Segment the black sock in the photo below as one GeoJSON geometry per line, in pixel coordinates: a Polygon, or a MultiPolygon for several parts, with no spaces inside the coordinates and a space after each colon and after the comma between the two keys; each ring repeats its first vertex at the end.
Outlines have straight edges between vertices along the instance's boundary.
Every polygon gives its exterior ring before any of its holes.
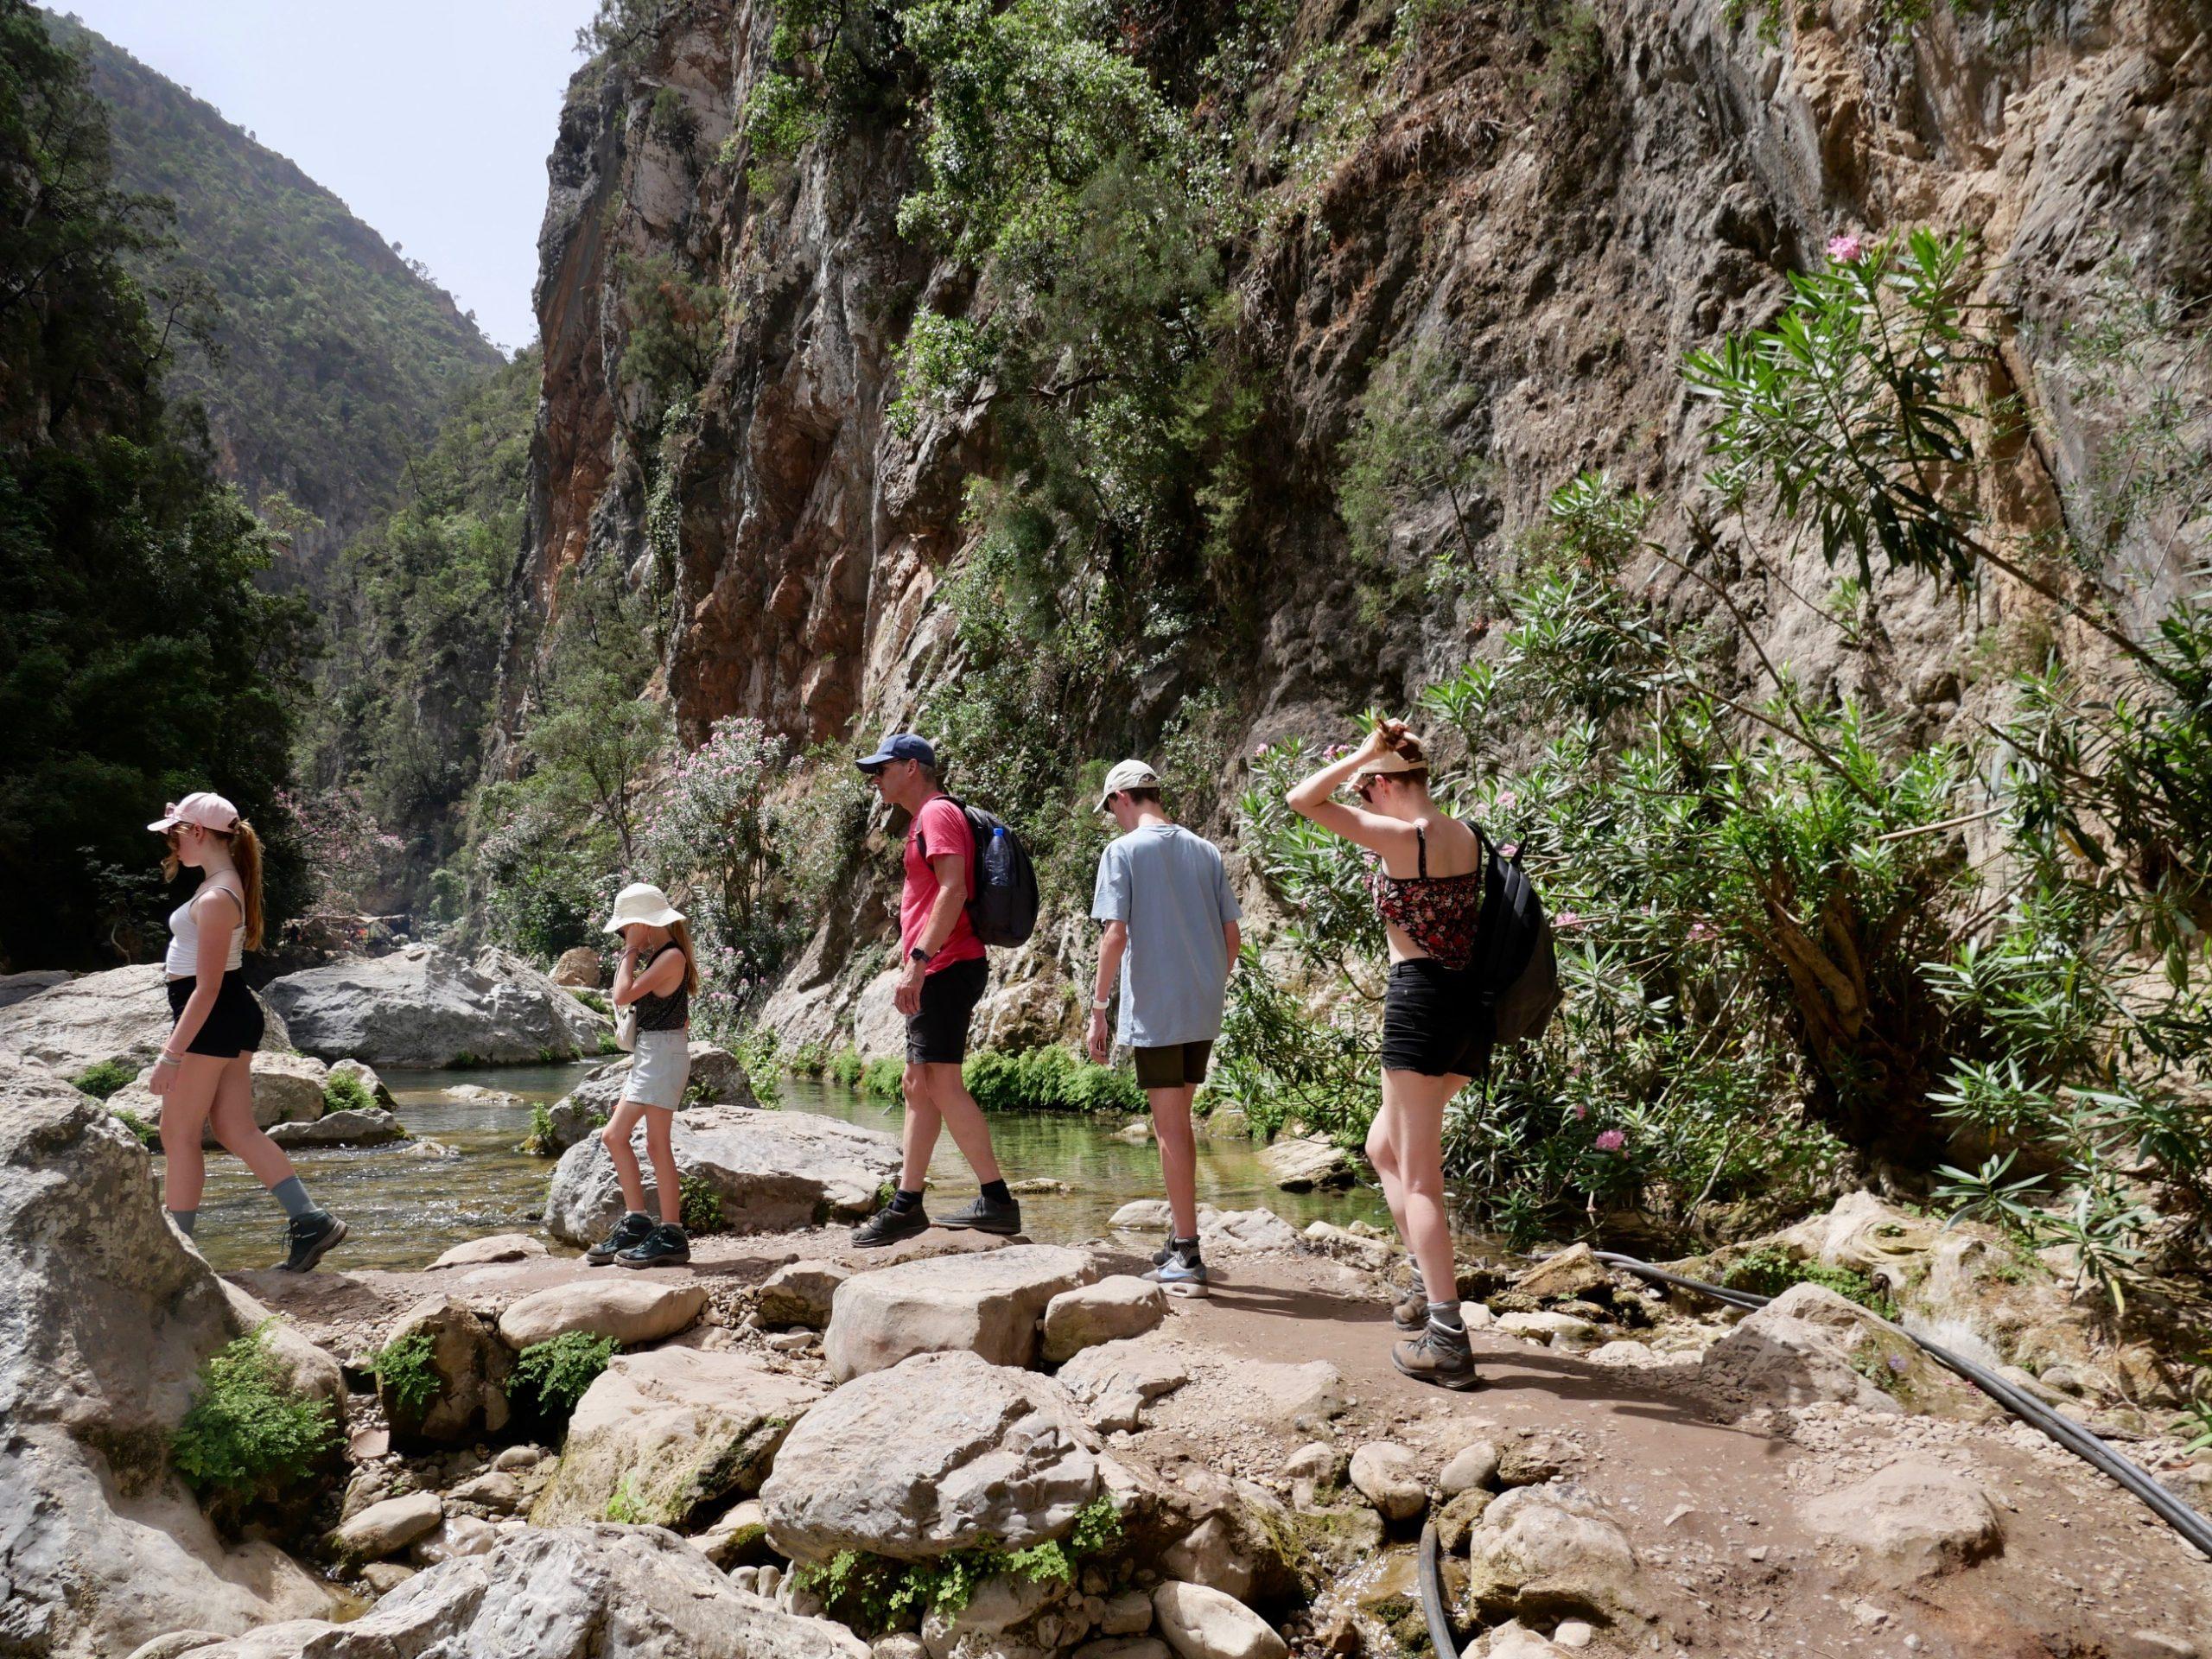
{"type": "Polygon", "coordinates": [[[1012,1203],[1012,1196],[1007,1184],[1003,1179],[982,1183],[981,1192],[983,1198],[993,1203],[1012,1203]]]}
{"type": "Polygon", "coordinates": [[[1198,1237],[1181,1238],[1172,1236],[1168,1241],[1170,1249],[1187,1263],[1198,1262],[1200,1253],[1200,1245],[1198,1237]]]}
{"type": "Polygon", "coordinates": [[[920,1208],[923,1199],[922,1192],[900,1189],[895,1192],[889,1207],[893,1213],[904,1213],[920,1208]]]}

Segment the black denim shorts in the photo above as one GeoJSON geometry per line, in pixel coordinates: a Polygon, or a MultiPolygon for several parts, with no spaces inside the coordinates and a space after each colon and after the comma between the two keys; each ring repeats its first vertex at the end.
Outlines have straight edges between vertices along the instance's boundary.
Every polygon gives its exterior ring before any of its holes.
{"type": "Polygon", "coordinates": [[[925,976],[919,1010],[907,1020],[906,1060],[911,1064],[957,1064],[964,1060],[971,1015],[983,992],[988,976],[986,959],[977,957],[955,963],[925,976]]]}
{"type": "Polygon", "coordinates": [[[1476,1030],[1476,990],[1472,971],[1450,969],[1432,958],[1412,958],[1392,964],[1386,990],[1382,1064],[1385,1070],[1408,1071],[1427,1076],[1477,1076],[1483,1069],[1483,1046],[1476,1030]]]}
{"type": "Polygon", "coordinates": [[[1210,1039],[1157,1046],[1136,1046],[1134,1051],[1136,1079],[1141,1088],[1146,1090],[1195,1085],[1204,1082],[1213,1044],[1210,1039]]]}
{"type": "MultiPolygon", "coordinates": [[[[247,986],[241,970],[232,969],[224,975],[213,1007],[186,1052],[226,1058],[259,1049],[264,1034],[265,1020],[260,1006],[247,986]]],[[[167,991],[174,1020],[181,1015],[197,983],[194,976],[167,981],[167,991]]]]}

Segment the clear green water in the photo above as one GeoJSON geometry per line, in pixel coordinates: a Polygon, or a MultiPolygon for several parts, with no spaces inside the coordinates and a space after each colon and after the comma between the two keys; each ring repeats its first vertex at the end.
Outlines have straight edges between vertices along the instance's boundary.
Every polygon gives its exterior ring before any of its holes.
{"type": "MultiPolygon", "coordinates": [[[[591,1068],[587,1064],[385,1074],[410,1133],[456,1148],[459,1158],[423,1159],[393,1148],[297,1150],[291,1156],[313,1198],[348,1221],[352,1236],[328,1261],[333,1268],[417,1268],[452,1245],[495,1231],[536,1231],[553,1164],[514,1150],[529,1127],[531,1102],[559,1099],[591,1068]],[[448,1090],[467,1084],[521,1096],[521,1105],[458,1099],[448,1090]]],[[[1163,1197],[1156,1150],[1115,1138],[1124,1120],[1007,1113],[990,1119],[995,1147],[1009,1180],[1046,1177],[1069,1183],[1070,1193],[1024,1195],[1025,1230],[1039,1240],[1066,1242],[1100,1236],[1113,1211],[1133,1198],[1163,1197]]],[[[1274,1189],[1249,1141],[1200,1141],[1197,1179],[1200,1201],[1229,1210],[1264,1205],[1300,1227],[1312,1219],[1389,1221],[1379,1192],[1368,1187],[1341,1193],[1290,1194],[1274,1189]]],[[[281,1211],[238,1161],[211,1148],[197,1239],[213,1265],[225,1270],[268,1266],[283,1255],[281,1211]]],[[[817,1112],[898,1136],[900,1110],[830,1082],[791,1079],[784,1084],[784,1109],[817,1112]]],[[[931,1205],[950,1208],[975,1194],[974,1177],[948,1136],[941,1139],[931,1168],[931,1205]]]]}

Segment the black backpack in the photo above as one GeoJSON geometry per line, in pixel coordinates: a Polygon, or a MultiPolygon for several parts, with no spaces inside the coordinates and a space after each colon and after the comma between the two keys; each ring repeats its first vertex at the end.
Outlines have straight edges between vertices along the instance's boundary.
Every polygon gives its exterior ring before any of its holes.
{"type": "MultiPolygon", "coordinates": [[[[976,938],[987,946],[1014,947],[1026,943],[1033,935],[1039,908],[1039,890],[1031,859],[1017,835],[995,815],[947,795],[967,819],[971,836],[970,890],[965,907],[976,938]]],[[[925,859],[929,855],[925,837],[917,836],[925,859]]]]}
{"type": "Polygon", "coordinates": [[[1472,965],[1478,988],[1477,1020],[1486,1050],[1498,1043],[1516,1044],[1539,1037],[1562,1000],[1551,927],[1537,894],[1521,864],[1517,842],[1501,850],[1478,826],[1476,832],[1486,855],[1484,904],[1478,917],[1472,965]]]}

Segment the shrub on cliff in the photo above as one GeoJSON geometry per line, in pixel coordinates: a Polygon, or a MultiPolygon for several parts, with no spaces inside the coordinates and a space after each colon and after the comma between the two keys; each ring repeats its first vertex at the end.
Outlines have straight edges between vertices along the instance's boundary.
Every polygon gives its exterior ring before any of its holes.
{"type": "Polygon", "coordinates": [[[202,1364],[194,1401],[172,1436],[171,1452],[177,1471],[219,1520],[232,1525],[252,1503],[279,1498],[309,1478],[316,1466],[337,1444],[337,1433],[326,1402],[302,1399],[289,1390],[265,1345],[264,1331],[257,1330],[224,1346],[202,1364]]]}

